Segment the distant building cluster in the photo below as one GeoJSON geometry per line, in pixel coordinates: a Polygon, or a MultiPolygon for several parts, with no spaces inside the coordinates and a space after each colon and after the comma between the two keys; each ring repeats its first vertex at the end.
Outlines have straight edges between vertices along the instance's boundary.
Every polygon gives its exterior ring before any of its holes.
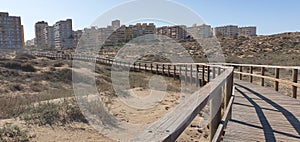
{"type": "Polygon", "coordinates": [[[66,19],[68,20],[63,20],[56,22],[53,26],[49,26],[47,22],[43,21],[37,22],[35,25],[35,45],[39,47],[43,47],[68,48],[73,48],[74,46],[73,40],[74,41],[73,35],[72,24],[72,20],[70,19],[66,19]]]}
{"type": "Polygon", "coordinates": [[[130,25],[126,26],[121,24],[120,20],[115,20],[111,22],[111,25],[104,27],[99,28],[95,26],[81,30],[73,31],[72,28],[72,19],[68,19],[64,21],[60,21],[56,22],[53,26],[49,26],[47,22],[42,21],[35,23],[35,30],[36,38],[27,42],[28,45],[32,45],[33,42],[35,46],[42,47],[52,47],[64,49],[65,48],[74,48],[81,43],[81,46],[92,47],[103,45],[111,45],[127,43],[133,39],[145,35],[150,34],[163,35],[175,40],[179,41],[186,40],[191,40],[205,38],[211,38],[215,36],[228,36],[232,37],[243,36],[256,36],[256,27],[240,27],[233,25],[212,28],[211,26],[206,24],[198,25],[195,24],[190,27],[183,25],[166,26],[158,27],[153,23],[138,23],[134,25],[130,25]]]}
{"type": "Polygon", "coordinates": [[[17,16],[9,16],[9,14],[5,12],[0,12],[0,49],[19,49],[24,47],[24,36],[23,25],[21,25],[21,18],[17,16]]]}
{"type": "Polygon", "coordinates": [[[245,27],[239,27],[235,25],[228,25],[226,26],[218,27],[214,28],[214,31],[215,35],[220,36],[228,36],[232,37],[243,36],[256,36],[256,28],[255,26],[245,27]]]}

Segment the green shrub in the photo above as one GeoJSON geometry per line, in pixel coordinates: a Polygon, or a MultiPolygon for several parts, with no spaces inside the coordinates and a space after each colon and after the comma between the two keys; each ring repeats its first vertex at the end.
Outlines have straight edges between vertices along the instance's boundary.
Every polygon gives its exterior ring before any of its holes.
{"type": "Polygon", "coordinates": [[[28,142],[29,140],[29,138],[26,131],[21,130],[18,126],[9,124],[5,124],[3,128],[0,128],[0,142],[28,142]]]}

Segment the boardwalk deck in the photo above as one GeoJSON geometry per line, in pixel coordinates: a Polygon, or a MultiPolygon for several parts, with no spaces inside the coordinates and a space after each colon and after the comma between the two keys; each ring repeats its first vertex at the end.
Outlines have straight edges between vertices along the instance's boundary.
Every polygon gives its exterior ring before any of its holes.
{"type": "Polygon", "coordinates": [[[237,80],[235,80],[236,89],[235,92],[235,102],[234,100],[232,119],[229,121],[225,135],[223,140],[227,142],[239,141],[281,141],[285,142],[296,141],[300,142],[300,101],[287,96],[281,94],[270,89],[249,83],[237,80]]]}

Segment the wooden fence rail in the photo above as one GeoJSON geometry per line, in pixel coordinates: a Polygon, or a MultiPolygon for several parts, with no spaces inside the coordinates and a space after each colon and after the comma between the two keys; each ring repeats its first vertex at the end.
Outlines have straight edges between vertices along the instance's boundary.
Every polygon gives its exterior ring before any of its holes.
{"type": "Polygon", "coordinates": [[[253,83],[253,77],[257,77],[262,81],[260,81],[261,86],[265,86],[265,79],[269,80],[274,82],[273,86],[275,91],[279,91],[279,84],[284,84],[282,85],[290,86],[292,91],[291,95],[293,98],[297,98],[297,89],[300,88],[300,84],[298,75],[299,73],[300,67],[298,66],[278,66],[262,65],[242,64],[222,63],[221,65],[231,66],[235,68],[235,69],[234,73],[238,75],[239,75],[239,79],[242,80],[244,75],[249,77],[249,82],[253,83]],[[281,72],[285,70],[288,74],[290,71],[292,76],[288,77],[292,79],[285,79],[281,78],[280,73],[281,72]],[[260,70],[260,73],[253,73],[254,69],[260,70]],[[268,74],[267,70],[275,72],[273,73],[275,74],[268,74]]]}

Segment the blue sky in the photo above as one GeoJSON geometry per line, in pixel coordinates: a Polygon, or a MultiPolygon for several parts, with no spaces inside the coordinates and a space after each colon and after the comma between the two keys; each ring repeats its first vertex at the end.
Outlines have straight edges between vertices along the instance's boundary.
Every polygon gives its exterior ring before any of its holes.
{"type": "MultiPolygon", "coordinates": [[[[172,0],[187,7],[201,16],[206,23],[212,25],[213,27],[231,24],[242,26],[246,26],[253,25],[257,26],[258,34],[271,34],[292,31],[300,31],[300,7],[300,1],[296,0],[247,0],[249,1],[243,0],[172,0]]],[[[24,1],[16,0],[1,0],[0,12],[9,12],[10,15],[21,16],[25,31],[25,40],[34,38],[34,24],[38,21],[45,20],[51,25],[57,21],[69,18],[73,18],[73,29],[75,30],[90,26],[98,17],[112,8],[129,1],[127,0],[92,0],[78,1],[74,2],[74,0],[28,0],[24,1]]]]}

